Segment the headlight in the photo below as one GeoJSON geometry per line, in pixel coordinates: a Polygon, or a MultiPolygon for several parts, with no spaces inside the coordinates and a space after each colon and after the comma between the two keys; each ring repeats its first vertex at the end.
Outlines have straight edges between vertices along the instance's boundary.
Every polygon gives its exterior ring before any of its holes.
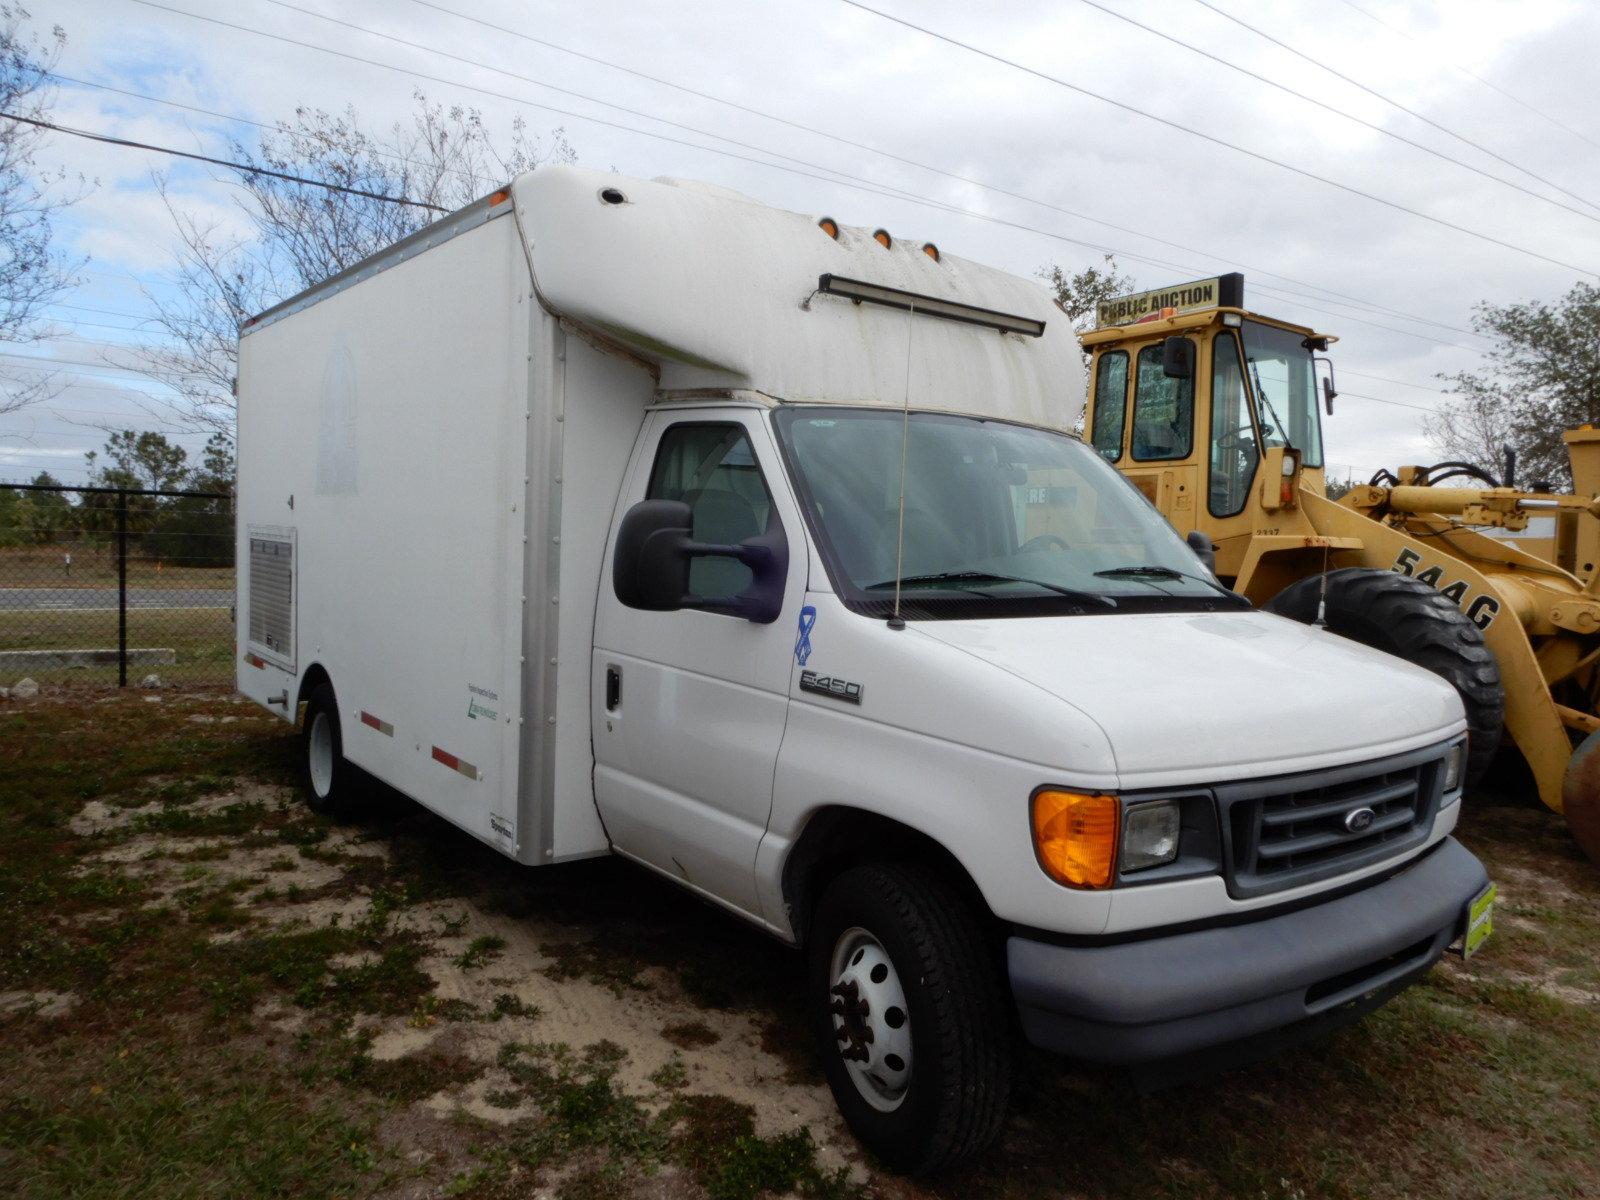
{"type": "Polygon", "coordinates": [[[1457,790],[1463,781],[1465,764],[1468,752],[1468,742],[1464,740],[1450,747],[1446,754],[1443,790],[1446,794],[1457,790]]]}
{"type": "Polygon", "coordinates": [[[1121,811],[1120,801],[1114,796],[1078,793],[1042,788],[1031,797],[1031,830],[1040,867],[1056,882],[1073,888],[1106,888],[1114,879],[1121,811]]]}
{"type": "Polygon", "coordinates": [[[1173,862],[1178,856],[1181,825],[1179,801],[1167,800],[1134,805],[1127,808],[1122,838],[1122,869],[1129,872],[1173,862]]]}

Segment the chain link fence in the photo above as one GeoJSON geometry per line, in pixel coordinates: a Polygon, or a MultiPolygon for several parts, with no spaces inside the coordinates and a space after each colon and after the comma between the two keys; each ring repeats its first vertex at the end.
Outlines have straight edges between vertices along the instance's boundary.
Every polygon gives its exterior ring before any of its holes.
{"type": "Polygon", "coordinates": [[[31,690],[27,684],[77,683],[129,686],[233,681],[234,524],[232,496],[210,492],[0,484],[0,688],[31,690]]]}

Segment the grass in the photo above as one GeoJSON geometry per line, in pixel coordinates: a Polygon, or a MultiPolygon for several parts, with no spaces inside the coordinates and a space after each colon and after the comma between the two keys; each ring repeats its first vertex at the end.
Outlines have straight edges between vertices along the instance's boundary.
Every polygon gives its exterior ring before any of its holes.
{"type": "MultiPolygon", "coordinates": [[[[136,685],[145,675],[155,673],[164,683],[225,682],[233,678],[235,629],[225,602],[222,608],[174,609],[129,608],[127,619],[127,636],[129,648],[170,648],[176,652],[176,662],[155,664],[130,663],[129,682],[136,685]]],[[[0,650],[116,649],[119,643],[118,616],[114,609],[103,611],[40,610],[0,612],[0,650]]],[[[117,666],[112,665],[43,670],[30,668],[12,670],[0,683],[9,685],[26,673],[39,682],[64,682],[105,685],[117,682],[117,666]]]]}
{"type": "MultiPolygon", "coordinates": [[[[40,547],[0,547],[0,588],[83,588],[117,586],[118,575],[114,545],[62,544],[40,547]],[[70,569],[64,564],[64,555],[70,551],[72,558],[70,569]]],[[[201,567],[141,556],[131,546],[127,572],[129,586],[165,588],[203,588],[232,592],[236,576],[233,567],[201,567]]]]}
{"type": "MultiPolygon", "coordinates": [[[[0,1014],[0,1193],[22,1197],[512,1196],[837,1197],[859,1190],[822,1156],[828,1128],[799,1126],[776,1092],[763,1111],[706,1090],[701,1059],[757,1052],[736,1030],[755,1028],[769,1079],[814,1092],[822,1083],[805,1041],[797,957],[650,876],[613,861],[526,871],[394,796],[342,829],[273,791],[292,777],[291,742],[283,723],[218,693],[163,699],[84,691],[73,699],[0,703],[0,990],[66,996],[62,1015],[0,1014]],[[561,1006],[529,1003],[527,981],[641,1009],[656,1070],[624,1072],[646,1045],[562,1043],[561,1006]],[[560,931],[543,950],[544,975],[483,922],[528,919],[560,931]],[[495,1121],[436,1111],[437,1101],[476,1088],[495,1121]],[[375,1042],[378,1030],[427,1032],[426,1048],[396,1058],[375,1042]],[[481,988],[470,1003],[435,981],[445,969],[481,988]],[[90,800],[104,819],[98,831],[73,822],[90,800]],[[284,917],[321,904],[333,909],[320,921],[284,917]]],[[[1468,967],[1452,961],[1365,1021],[1256,1067],[1150,1094],[1126,1080],[1024,1052],[1003,1146],[967,1173],[925,1183],[870,1178],[868,1194],[1013,1200],[1059,1196],[1189,1198],[1592,1196],[1600,1188],[1600,874],[1577,854],[1557,817],[1535,808],[1473,806],[1460,833],[1502,886],[1496,938],[1468,967]]]]}

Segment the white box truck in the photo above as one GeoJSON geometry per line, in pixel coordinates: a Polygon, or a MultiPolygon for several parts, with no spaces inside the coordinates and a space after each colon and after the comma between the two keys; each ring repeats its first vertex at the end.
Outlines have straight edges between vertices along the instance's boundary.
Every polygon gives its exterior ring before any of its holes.
{"type": "MultiPolygon", "coordinates": [[[[1455,839],[1466,733],[1457,695],[1438,678],[1322,631],[1260,612],[1220,586],[1155,509],[1070,431],[1083,405],[1079,350],[1068,321],[1038,284],[891,235],[767,207],[712,186],[544,168],[245,324],[238,387],[239,689],[300,728],[310,803],[333,810],[366,771],[525,865],[618,853],[805,950],[814,1033],[830,1085],[852,1129],[893,1167],[924,1171],[970,1158],[998,1134],[1017,1044],[1112,1063],[1147,1063],[1320,1026],[1365,1011],[1416,979],[1465,934],[1485,870],[1455,839]]],[[[1136,393],[1182,417],[1172,377],[1151,370],[1136,393]]]]}

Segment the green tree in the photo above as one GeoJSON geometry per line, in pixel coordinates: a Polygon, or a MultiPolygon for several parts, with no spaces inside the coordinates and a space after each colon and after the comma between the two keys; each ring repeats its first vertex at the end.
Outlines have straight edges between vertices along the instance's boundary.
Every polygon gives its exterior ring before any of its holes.
{"type": "MultiPolygon", "coordinates": [[[[1107,254],[1099,265],[1092,265],[1072,274],[1058,265],[1053,265],[1040,271],[1039,275],[1054,292],[1057,305],[1065,312],[1075,332],[1080,333],[1092,327],[1098,303],[1132,291],[1135,281],[1118,269],[1114,256],[1107,254]]],[[[1081,355],[1086,386],[1090,354],[1081,355]]],[[[1081,433],[1083,417],[1080,413],[1074,432],[1081,433]]]]}
{"type": "MultiPolygon", "coordinates": [[[[63,492],[27,491],[14,493],[18,498],[14,512],[18,542],[22,544],[47,544],[56,540],[63,533],[76,527],[78,510],[63,492]]],[[[59,482],[47,472],[42,472],[30,482],[41,487],[59,486],[59,482]]]]}
{"type": "Polygon", "coordinates": [[[1600,285],[1579,283],[1554,304],[1541,301],[1504,305],[1481,302],[1474,311],[1473,329],[1495,342],[1481,368],[1439,376],[1455,397],[1423,426],[1447,458],[1469,460],[1497,477],[1503,469],[1499,444],[1508,444],[1518,453],[1518,483],[1547,480],[1559,488],[1571,487],[1570,465],[1561,432],[1586,424],[1600,424],[1600,285]]]}
{"type": "Polygon", "coordinates": [[[88,452],[85,457],[91,483],[97,486],[153,490],[177,490],[184,486],[188,478],[187,453],[184,448],[169,441],[165,434],[149,431],[124,430],[111,433],[104,448],[104,463],[97,452],[88,452]]]}

